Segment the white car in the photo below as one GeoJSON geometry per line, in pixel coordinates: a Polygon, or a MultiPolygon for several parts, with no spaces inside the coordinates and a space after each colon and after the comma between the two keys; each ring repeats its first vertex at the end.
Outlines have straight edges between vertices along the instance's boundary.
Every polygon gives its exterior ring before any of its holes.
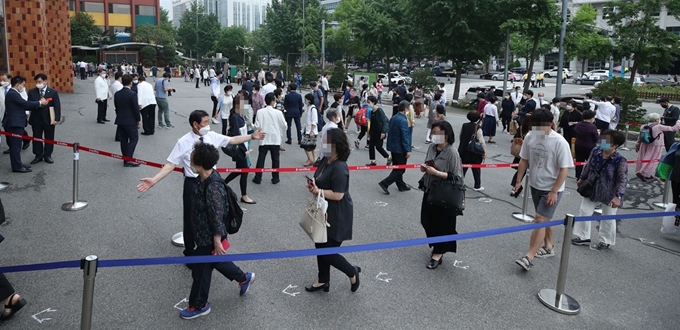
{"type": "Polygon", "coordinates": [[[409,84],[412,82],[412,78],[406,74],[395,71],[389,73],[389,80],[387,74],[378,74],[378,79],[380,79],[385,86],[392,85],[397,85],[399,81],[403,81],[405,84],[409,84]]]}
{"type": "Polygon", "coordinates": [[[348,71],[349,70],[358,70],[359,68],[360,67],[356,64],[353,63],[349,64],[347,66],[348,71]]]}
{"type": "MultiPolygon", "coordinates": [[[[544,72],[545,79],[546,78],[556,77],[560,76],[558,70],[559,69],[554,69],[544,72]]],[[[563,70],[566,74],[567,78],[572,78],[573,76],[572,72],[568,69],[567,68],[563,68],[563,70]]]]}
{"type": "Polygon", "coordinates": [[[594,70],[587,72],[583,73],[588,77],[610,76],[609,75],[609,70],[597,69],[599,70],[594,70]]]}

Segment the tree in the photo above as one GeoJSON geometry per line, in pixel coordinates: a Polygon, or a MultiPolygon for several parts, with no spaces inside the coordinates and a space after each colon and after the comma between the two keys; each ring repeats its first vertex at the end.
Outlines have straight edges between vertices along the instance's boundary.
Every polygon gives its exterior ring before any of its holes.
{"type": "Polygon", "coordinates": [[[316,81],[319,73],[318,68],[311,64],[307,64],[307,65],[303,67],[301,71],[302,77],[302,84],[306,85],[307,84],[313,81],[316,81]]]}
{"type": "MultiPolygon", "coordinates": [[[[555,41],[560,28],[561,20],[554,0],[500,0],[499,4],[501,8],[505,8],[504,13],[509,19],[500,26],[500,30],[505,31],[513,31],[518,33],[531,41],[532,46],[530,55],[528,59],[527,72],[532,73],[534,62],[538,55],[538,49],[541,42],[547,40],[556,45],[555,41]]],[[[524,90],[528,89],[530,81],[528,78],[524,83],[524,90]]]]}
{"type": "MultiPolygon", "coordinates": [[[[389,70],[390,57],[394,56],[401,65],[403,59],[407,57],[410,52],[409,48],[414,47],[414,44],[418,42],[419,38],[412,35],[417,31],[410,13],[414,11],[421,11],[423,6],[428,6],[430,3],[439,1],[430,1],[422,6],[412,7],[416,1],[419,5],[423,1],[412,0],[367,0],[365,7],[359,7],[362,11],[359,15],[362,19],[355,18],[357,31],[356,37],[360,38],[364,43],[370,47],[369,54],[376,50],[380,50],[383,56],[387,57],[389,70]]],[[[432,21],[432,16],[427,19],[432,21]]],[[[443,0],[442,2],[451,2],[443,0]]]]}
{"type": "Polygon", "coordinates": [[[422,69],[418,69],[413,71],[410,75],[412,79],[411,83],[409,85],[414,88],[416,85],[420,85],[425,93],[430,93],[438,90],[438,81],[434,77],[434,75],[430,68],[426,68],[422,69]]]}
{"type": "Polygon", "coordinates": [[[173,36],[174,39],[176,31],[172,23],[172,22],[169,18],[169,11],[162,7],[160,9],[160,25],[158,25],[173,36]]]}
{"type": "Polygon", "coordinates": [[[344,66],[343,66],[341,61],[336,61],[332,72],[330,78],[329,83],[329,87],[332,89],[339,89],[343,86],[342,85],[346,78],[346,71],[344,66]]]}
{"type": "MultiPolygon", "coordinates": [[[[532,39],[519,33],[512,33],[510,43],[510,52],[514,55],[520,58],[524,58],[528,66],[531,56],[534,44],[532,39]]],[[[536,49],[536,58],[541,56],[552,52],[555,45],[553,40],[542,39],[539,42],[536,49]]]]}
{"type": "Polygon", "coordinates": [[[175,43],[174,36],[166,30],[161,26],[147,24],[143,24],[136,27],[135,31],[132,36],[133,40],[137,42],[141,42],[162,45],[171,45],[175,43]]]}
{"type": "Polygon", "coordinates": [[[185,11],[180,21],[180,27],[177,31],[178,40],[185,52],[194,51],[198,51],[199,55],[206,56],[214,55],[215,43],[219,38],[221,27],[216,15],[212,14],[208,15],[205,14],[203,6],[197,5],[197,2],[192,2],[190,8],[185,11]]]}
{"type": "Polygon", "coordinates": [[[629,82],[633,84],[638,69],[643,68],[649,70],[654,70],[671,66],[680,53],[680,38],[673,33],[665,30],[657,25],[659,18],[653,14],[660,12],[664,5],[670,14],[680,19],[680,0],[639,0],[634,2],[622,1],[612,1],[604,5],[608,8],[615,8],[608,15],[607,20],[609,25],[613,27],[613,36],[615,40],[614,55],[618,57],[628,56],[634,61],[629,82]]]}
{"type": "Polygon", "coordinates": [[[611,53],[611,41],[593,28],[598,14],[596,9],[591,5],[587,3],[581,5],[576,13],[572,17],[567,27],[564,43],[565,52],[568,58],[576,58],[580,60],[582,64],[581,72],[585,72],[586,61],[590,59],[603,60],[611,53]]]}
{"type": "Polygon", "coordinates": [[[95,21],[93,17],[87,13],[81,11],[76,13],[74,17],[72,17],[70,21],[71,35],[71,45],[92,46],[92,38],[100,36],[102,34],[102,30],[95,25],[95,21]]]}
{"type": "Polygon", "coordinates": [[[268,59],[268,64],[273,51],[272,41],[269,35],[262,29],[258,29],[246,35],[246,44],[253,49],[252,54],[256,56],[265,55],[268,59]]]}
{"type": "Polygon", "coordinates": [[[638,99],[637,93],[631,84],[623,78],[615,77],[613,79],[599,84],[592,92],[594,96],[601,97],[609,96],[621,98],[621,114],[620,123],[635,122],[642,123],[646,114],[646,110],[641,108],[640,109],[641,103],[638,99]]]}
{"type": "Polygon", "coordinates": [[[326,30],[327,36],[326,51],[327,57],[329,53],[332,59],[343,57],[351,58],[353,56],[362,56],[369,53],[367,45],[362,31],[360,27],[363,23],[360,17],[365,17],[364,14],[368,9],[367,2],[363,0],[343,0],[334,11],[334,19],[340,23],[337,29],[326,30]]]}
{"type": "Polygon", "coordinates": [[[145,46],[140,49],[140,54],[143,60],[143,64],[146,66],[152,66],[156,61],[157,53],[157,49],[151,46],[145,46]]]}
{"type": "Polygon", "coordinates": [[[231,27],[224,28],[220,31],[220,35],[215,45],[215,51],[220,53],[229,58],[231,64],[244,64],[243,61],[242,50],[237,49],[237,46],[245,46],[247,42],[246,34],[247,36],[247,30],[241,26],[233,26],[231,27]]]}

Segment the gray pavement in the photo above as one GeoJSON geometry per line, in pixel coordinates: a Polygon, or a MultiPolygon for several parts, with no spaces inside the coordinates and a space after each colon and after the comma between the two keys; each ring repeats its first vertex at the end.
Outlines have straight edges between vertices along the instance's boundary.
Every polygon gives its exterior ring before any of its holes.
{"type": "MultiPolygon", "coordinates": [[[[315,281],[317,272],[314,257],[237,263],[258,276],[248,295],[239,298],[236,285],[215,272],[211,292],[212,314],[192,321],[180,320],[177,308],[184,308],[191,284],[190,272],[181,265],[99,269],[96,282],[93,324],[95,329],[183,329],[187,328],[316,329],[500,329],[541,328],[669,329],[677,327],[680,259],[677,254],[660,251],[632,238],[641,238],[680,252],[680,241],[661,236],[659,218],[624,221],[617,244],[604,253],[581,247],[572,247],[566,292],[581,302],[582,312],[576,316],[560,315],[544,307],[535,296],[540,289],[555,287],[560,257],[537,261],[531,272],[525,273],[513,261],[526,252],[530,233],[524,232],[459,242],[459,253],[445,255],[443,265],[434,271],[425,269],[430,250],[426,246],[348,254],[347,260],[362,267],[360,290],[351,295],[348,280],[339,271],[332,271],[331,293],[309,294],[302,287],[315,281]]],[[[154,175],[158,169],[148,167],[124,168],[121,161],[83,152],[80,156],[80,195],[90,205],[80,212],[64,212],[59,207],[71,198],[72,151],[68,148],[56,147],[53,165],[42,163],[34,165],[32,174],[11,174],[8,155],[0,155],[0,179],[13,185],[0,193],[10,220],[0,230],[6,240],[0,246],[3,266],[78,259],[93,253],[104,259],[180,256],[182,250],[169,244],[172,235],[181,230],[181,174],[173,174],[143,195],[134,188],[141,178],[154,175]]],[[[248,193],[258,204],[241,206],[246,209],[243,229],[231,238],[231,253],[303,249],[314,246],[297,225],[304,201],[309,197],[301,174],[281,174],[281,184],[271,186],[268,173],[260,186],[249,181],[248,193]]],[[[355,204],[354,239],[345,245],[350,245],[424,237],[419,221],[422,194],[415,190],[401,193],[391,186],[392,195],[384,196],[376,183],[388,174],[384,171],[352,171],[350,189],[355,204]]],[[[11,329],[73,329],[79,326],[83,276],[79,269],[7,274],[17,290],[30,302],[5,328],[11,329]]],[[[458,218],[458,230],[462,233],[521,224],[511,218],[511,212],[520,210],[521,200],[509,196],[512,169],[485,169],[482,175],[484,191],[479,193],[468,190],[466,215],[458,218]]],[[[57,140],[80,143],[85,146],[119,153],[112,124],[97,125],[92,79],[76,82],[76,93],[61,95],[66,122],[57,128],[57,140]]],[[[155,136],[142,136],[134,156],[163,164],[176,140],[189,130],[188,115],[193,109],[210,109],[209,89],[175,79],[171,80],[177,91],[170,99],[174,129],[157,129],[155,136]]],[[[639,182],[630,166],[630,185],[622,214],[654,211],[653,202],[661,200],[662,184],[639,182]]],[[[563,218],[566,213],[577,213],[580,202],[572,173],[555,218],[563,218]]],[[[488,163],[511,162],[509,136],[499,132],[496,145],[490,145],[488,163]]],[[[414,133],[415,148],[410,164],[424,161],[425,119],[418,119],[414,133]]],[[[281,160],[281,167],[300,167],[305,159],[302,149],[287,145],[281,160]]],[[[362,142],[361,149],[351,152],[350,165],[364,165],[369,159],[362,142]]],[[[405,181],[415,187],[422,174],[411,169],[405,173],[405,181]]],[[[465,118],[459,113],[450,113],[449,118],[457,132],[465,118]]],[[[556,253],[561,253],[563,227],[555,228],[556,253]]],[[[25,163],[33,159],[30,149],[21,153],[25,163]]],[[[234,164],[223,156],[218,167],[230,167],[234,164]]],[[[637,156],[631,152],[623,153],[631,160],[637,156]]],[[[113,109],[109,107],[109,119],[114,119],[113,109]]],[[[238,194],[238,182],[231,183],[238,194]]]]}

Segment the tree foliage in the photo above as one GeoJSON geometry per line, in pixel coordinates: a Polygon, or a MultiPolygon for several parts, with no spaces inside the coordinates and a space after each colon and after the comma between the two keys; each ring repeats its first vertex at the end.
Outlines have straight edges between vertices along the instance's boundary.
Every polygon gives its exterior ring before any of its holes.
{"type": "Polygon", "coordinates": [[[315,66],[311,64],[308,64],[302,68],[301,73],[303,77],[302,78],[302,85],[306,85],[311,82],[317,80],[319,72],[316,66],[315,66]]]}
{"type": "Polygon", "coordinates": [[[430,68],[425,68],[423,69],[418,69],[411,72],[410,77],[412,78],[412,82],[410,84],[411,87],[415,87],[417,85],[421,85],[425,93],[429,93],[433,92],[438,89],[438,81],[434,77],[434,75],[430,68]]]}
{"type": "Polygon", "coordinates": [[[620,123],[633,122],[637,122],[642,123],[647,110],[640,108],[641,103],[638,99],[637,93],[631,84],[623,78],[615,77],[613,79],[599,84],[592,92],[594,96],[601,97],[609,96],[621,98],[621,114],[620,123]]]}
{"type": "Polygon", "coordinates": [[[75,14],[70,20],[71,38],[71,45],[92,46],[92,38],[102,35],[102,30],[95,25],[95,20],[90,14],[80,11],[75,14]]]}
{"type": "Polygon", "coordinates": [[[173,34],[162,27],[157,25],[144,24],[136,27],[135,31],[132,36],[133,40],[137,42],[141,42],[162,45],[171,45],[175,43],[173,34]]]}
{"type": "Polygon", "coordinates": [[[593,28],[598,14],[596,9],[588,3],[583,3],[572,17],[567,27],[564,43],[565,52],[568,58],[576,58],[580,60],[582,64],[581,72],[584,72],[586,61],[590,59],[598,60],[602,60],[608,57],[611,52],[611,43],[608,37],[603,35],[593,28]]]}
{"type": "Polygon", "coordinates": [[[238,49],[237,46],[244,46],[247,42],[247,30],[241,26],[233,26],[231,27],[223,28],[220,33],[219,39],[216,42],[215,47],[215,51],[219,53],[223,53],[223,56],[228,57],[231,64],[243,64],[243,54],[242,50],[238,49]]]}
{"type": "Polygon", "coordinates": [[[144,61],[148,60],[154,63],[156,60],[157,53],[157,49],[151,46],[145,46],[140,49],[140,54],[142,58],[144,61]]]}
{"type": "Polygon", "coordinates": [[[339,89],[343,86],[342,85],[346,78],[346,72],[342,62],[338,61],[336,61],[331,74],[329,81],[329,87],[332,89],[339,89]]]}
{"type": "Polygon", "coordinates": [[[200,56],[210,56],[215,54],[215,42],[219,39],[221,27],[216,15],[212,14],[206,15],[203,6],[199,5],[195,2],[192,2],[190,8],[185,11],[180,21],[180,27],[177,31],[178,40],[186,53],[189,53],[189,50],[198,51],[200,56]]]}

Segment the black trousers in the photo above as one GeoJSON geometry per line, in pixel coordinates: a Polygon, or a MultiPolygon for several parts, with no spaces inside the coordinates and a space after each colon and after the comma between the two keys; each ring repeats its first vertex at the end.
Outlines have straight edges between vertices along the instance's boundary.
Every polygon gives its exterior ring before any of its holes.
{"type": "MultiPolygon", "coordinates": [[[[10,150],[10,156],[11,166],[13,170],[18,170],[24,167],[23,163],[22,163],[20,154],[22,146],[22,139],[9,136],[7,136],[7,142],[9,146],[10,150]]],[[[6,132],[11,133],[23,135],[25,131],[24,128],[18,127],[10,127],[5,129],[6,132]]]]}
{"type": "MultiPolygon", "coordinates": [[[[330,267],[332,266],[341,271],[350,278],[356,276],[356,269],[342,256],[338,254],[334,254],[330,255],[317,256],[318,274],[318,283],[330,283],[330,267]]],[[[328,237],[327,243],[316,243],[314,247],[319,248],[340,247],[342,243],[329,238],[328,237]]]]}
{"type": "Polygon", "coordinates": [[[362,125],[360,129],[360,133],[358,137],[357,138],[358,141],[361,141],[364,136],[366,135],[367,131],[367,125],[362,125]]]}
{"type": "Polygon", "coordinates": [[[141,116],[143,132],[144,133],[152,136],[155,132],[155,111],[156,105],[152,104],[141,109],[141,116]]]}
{"type": "Polygon", "coordinates": [[[507,131],[509,129],[511,120],[512,120],[512,116],[501,116],[501,120],[503,127],[503,129],[507,131]]]}
{"type": "MultiPolygon", "coordinates": [[[[479,168],[470,168],[472,172],[474,180],[474,188],[477,189],[481,187],[481,169],[479,168]]],[[[463,168],[463,174],[464,178],[467,172],[468,168],[463,168]]]]}
{"type": "MultiPolygon", "coordinates": [[[[280,168],[280,145],[261,145],[258,149],[258,156],[256,166],[256,168],[264,168],[265,159],[268,152],[271,152],[272,168],[280,168]]],[[[261,182],[262,174],[261,172],[255,174],[254,181],[261,182]]],[[[279,172],[272,172],[272,180],[279,180],[279,172]]]]}
{"type": "MultiPolygon", "coordinates": [[[[54,140],[55,134],[55,126],[44,123],[41,119],[36,125],[32,125],[33,137],[54,140]]],[[[33,141],[33,152],[36,157],[51,157],[55,145],[49,144],[45,144],[44,147],[42,142],[33,141]]]]}
{"type": "Polygon", "coordinates": [[[217,109],[218,101],[217,97],[213,96],[211,96],[211,99],[213,103],[212,115],[213,119],[215,117],[217,113],[217,109]]]}
{"type": "Polygon", "coordinates": [[[123,156],[132,157],[136,148],[137,142],[138,144],[139,135],[137,126],[133,125],[117,125],[117,134],[120,139],[121,152],[123,156]]]}
{"type": "MultiPolygon", "coordinates": [[[[401,190],[403,189],[407,189],[408,187],[403,180],[403,174],[405,173],[405,169],[393,169],[389,175],[381,183],[385,186],[389,186],[393,183],[396,183],[397,187],[401,190]]],[[[407,159],[405,153],[394,153],[393,151],[392,155],[393,165],[403,165],[407,164],[407,159]]]]}
{"type": "Polygon", "coordinates": [[[663,132],[664,142],[665,149],[667,152],[670,148],[675,142],[675,132],[663,132]]]}
{"type": "Polygon", "coordinates": [[[376,160],[375,159],[375,154],[376,148],[380,154],[385,158],[389,158],[389,154],[384,150],[383,146],[384,140],[380,139],[380,135],[374,135],[372,134],[370,139],[369,142],[369,159],[372,161],[376,160]]]}
{"type": "MultiPolygon", "coordinates": [[[[240,176],[240,184],[241,196],[247,196],[247,182],[248,172],[241,173],[233,172],[226,177],[225,181],[227,184],[235,179],[235,178],[240,176]]],[[[237,168],[248,168],[247,162],[246,158],[241,160],[237,160],[235,166],[237,168]]]]}
{"type": "Polygon", "coordinates": [[[195,235],[193,230],[193,226],[191,222],[191,218],[192,202],[191,198],[193,191],[198,179],[196,178],[184,177],[183,194],[183,236],[185,247],[184,252],[183,252],[185,256],[192,256],[194,252],[195,244],[195,235]]]}
{"type": "Polygon", "coordinates": [[[297,139],[298,143],[300,143],[302,139],[300,117],[286,117],[285,119],[287,123],[287,141],[291,141],[291,125],[294,120],[295,124],[297,135],[297,139]]]}
{"type": "Polygon", "coordinates": [[[227,135],[228,125],[228,119],[221,118],[222,126],[222,135],[227,135]]]}
{"type": "Polygon", "coordinates": [[[606,122],[602,120],[596,119],[595,120],[595,126],[602,132],[609,129],[609,123],[606,122]]]}
{"type": "Polygon", "coordinates": [[[199,83],[200,79],[197,75],[196,79],[196,83],[195,87],[198,88],[199,88],[199,83]]]}
{"type": "Polygon", "coordinates": [[[107,105],[107,100],[100,100],[100,101],[96,103],[98,104],[97,111],[97,122],[100,122],[105,120],[106,119],[107,105]]]}
{"type": "Polygon", "coordinates": [[[0,273],[0,299],[2,300],[6,299],[10,296],[15,293],[15,291],[11,284],[8,280],[4,274],[0,273]]]}
{"type": "MultiPolygon", "coordinates": [[[[246,280],[246,275],[241,269],[232,262],[218,262],[214,263],[194,264],[192,268],[192,278],[193,280],[189,297],[189,306],[197,308],[203,308],[208,300],[211,282],[212,272],[215,269],[231,281],[235,281],[242,282],[246,280]]],[[[211,255],[215,247],[211,245],[209,246],[202,246],[197,248],[193,251],[194,255],[211,255]]]]}
{"type": "Polygon", "coordinates": [[[80,76],[81,80],[84,80],[88,77],[86,77],[86,72],[85,68],[81,68],[83,67],[79,68],[80,74],[80,76]]]}
{"type": "Polygon", "coordinates": [[[675,182],[671,180],[670,184],[671,184],[672,203],[676,204],[676,210],[680,210],[680,182],[675,182]]]}
{"type": "MultiPolygon", "coordinates": [[[[589,148],[578,145],[574,145],[575,157],[575,161],[578,162],[583,162],[587,161],[588,157],[589,157],[592,150],[592,148],[589,148]]],[[[575,166],[575,176],[577,180],[580,178],[583,168],[582,164],[581,166],[575,166]]]]}

